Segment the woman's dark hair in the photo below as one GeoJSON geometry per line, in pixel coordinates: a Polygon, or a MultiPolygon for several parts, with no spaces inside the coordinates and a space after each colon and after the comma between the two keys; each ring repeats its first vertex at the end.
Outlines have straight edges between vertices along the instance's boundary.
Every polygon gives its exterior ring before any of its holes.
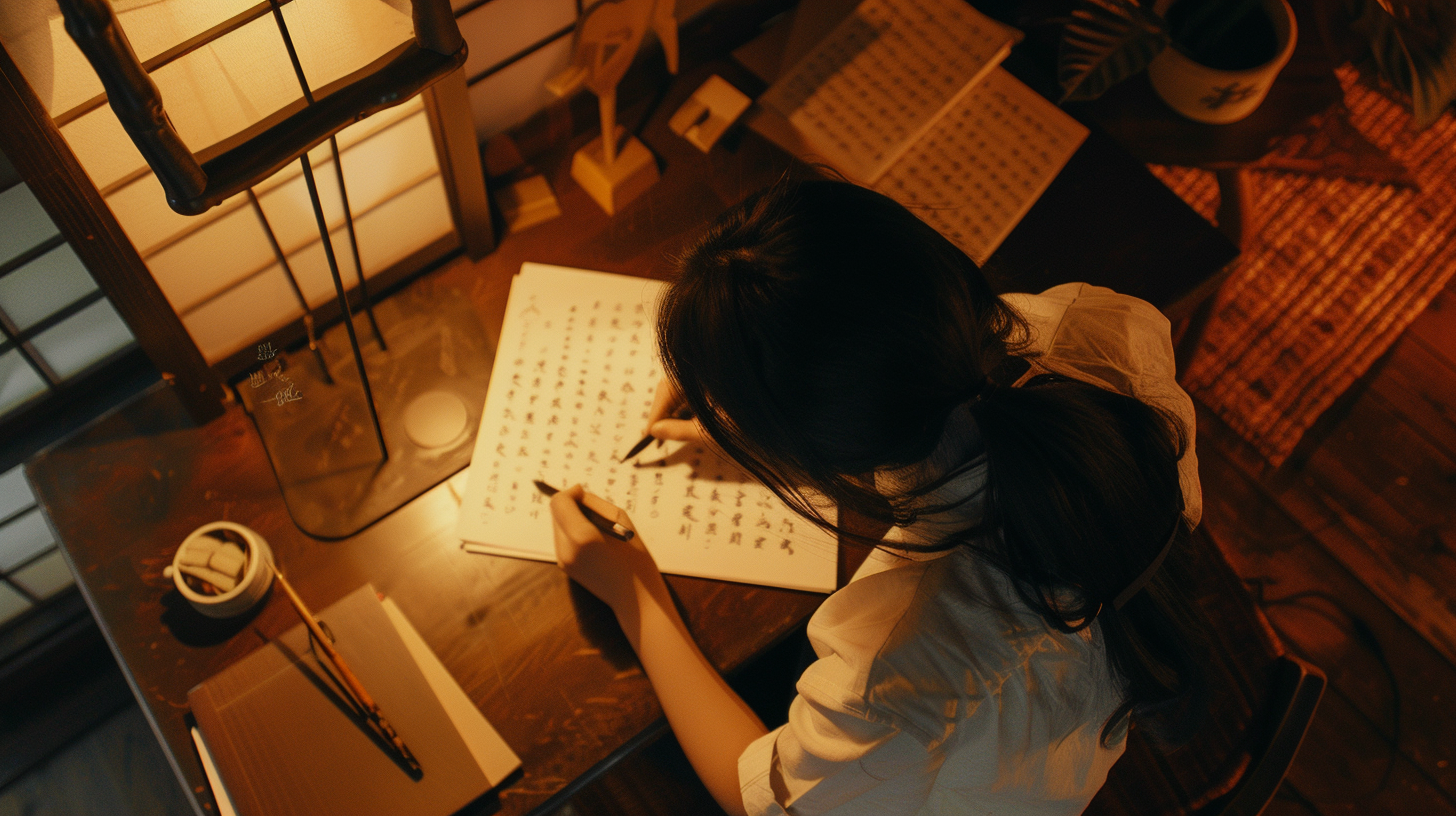
{"type": "Polygon", "coordinates": [[[1179,540],[1149,584],[1118,610],[1111,601],[1155,559],[1171,536],[1185,534],[1177,463],[1187,445],[1177,421],[1138,400],[1074,380],[1043,376],[1018,389],[995,384],[989,377],[1028,337],[1022,318],[993,294],[975,262],[915,215],[876,192],[838,181],[779,183],[750,197],[717,221],[679,260],[679,275],[659,308],[658,339],[664,366],[714,442],[800,514],[843,535],[814,508],[820,496],[837,503],[841,518],[855,515],[889,526],[950,508],[928,504],[925,495],[986,455],[989,491],[983,523],[923,549],[970,546],[1009,577],[1023,601],[1053,627],[1070,633],[1098,621],[1110,666],[1123,685],[1124,703],[1103,728],[1104,743],[1129,712],[1165,743],[1184,739],[1205,694],[1202,649],[1207,633],[1191,599],[1178,587],[1189,586],[1187,541],[1179,540]],[[872,472],[920,463],[936,449],[953,410],[972,412],[984,446],[931,481],[888,496],[876,492],[872,472]]]}

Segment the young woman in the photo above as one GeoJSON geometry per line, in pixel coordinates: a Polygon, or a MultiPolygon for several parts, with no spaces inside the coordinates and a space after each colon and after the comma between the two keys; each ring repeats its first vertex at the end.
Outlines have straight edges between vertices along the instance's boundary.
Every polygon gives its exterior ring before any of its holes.
{"type": "Polygon", "coordinates": [[[811,496],[891,528],[850,584],[826,599],[807,629],[818,660],[802,674],[787,724],[770,732],[721,679],[694,644],[649,553],[639,544],[606,539],[581,513],[580,503],[629,525],[626,513],[575,486],[552,500],[558,557],[568,574],[610,605],[631,642],[690,761],[721,806],[732,814],[1077,814],[1083,810],[1122,751],[1129,721],[1170,742],[1189,729],[1200,702],[1203,623],[1179,588],[1189,586],[1186,533],[1200,518],[1191,402],[1175,382],[1168,322],[1148,303],[1083,283],[1058,286],[1040,295],[993,296],[975,263],[915,216],[878,193],[843,183],[809,182],[762,191],[725,215],[685,254],[659,313],[658,337],[667,376],[654,407],[650,432],[664,439],[709,439],[802,514],[826,526],[811,496]],[[685,402],[693,420],[666,419],[685,402]]]}

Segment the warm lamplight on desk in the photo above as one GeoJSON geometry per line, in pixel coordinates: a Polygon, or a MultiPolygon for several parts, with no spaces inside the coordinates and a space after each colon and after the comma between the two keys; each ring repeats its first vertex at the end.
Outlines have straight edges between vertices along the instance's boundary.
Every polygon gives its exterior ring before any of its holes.
{"type": "MultiPolygon", "coordinates": [[[[187,691],[298,622],[286,598],[275,592],[257,615],[234,621],[209,621],[190,609],[161,573],[186,533],[214,519],[236,520],[263,534],[308,605],[321,609],[367,581],[393,599],[522,761],[522,772],[499,789],[499,812],[517,815],[561,803],[578,785],[659,733],[662,712],[607,608],[570,584],[555,565],[464,553],[454,535],[463,471],[348,540],[327,541],[306,537],[292,523],[256,431],[238,405],[204,427],[194,427],[169,393],[157,389],[32,462],[28,471],[85,595],[146,714],[200,813],[214,812],[188,730],[187,691]]],[[[725,63],[685,68],[639,135],[662,162],[663,179],[640,199],[609,219],[568,176],[568,159],[591,133],[540,161],[560,199],[563,216],[508,237],[479,264],[459,259],[411,284],[428,298],[468,300],[492,339],[498,337],[511,277],[524,260],[658,277],[667,273],[670,254],[726,206],[780,177],[793,161],[750,132],[705,154],[668,130],[667,118],[713,72],[749,92],[761,90],[745,72],[725,63]]],[[[1068,280],[1084,280],[1139,295],[1174,313],[1191,310],[1197,292],[1233,256],[1232,246],[1134,161],[1094,133],[998,252],[989,271],[996,286],[1035,291],[1068,280]]],[[[804,622],[823,596],[687,578],[669,578],[696,638],[716,666],[731,672],[804,622]]],[[[627,107],[621,121],[635,126],[643,109],[627,107]]]]}

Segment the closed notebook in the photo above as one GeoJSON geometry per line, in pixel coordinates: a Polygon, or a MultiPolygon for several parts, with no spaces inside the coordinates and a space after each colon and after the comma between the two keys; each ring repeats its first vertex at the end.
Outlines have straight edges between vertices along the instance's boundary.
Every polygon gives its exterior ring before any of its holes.
{"type": "Polygon", "coordinates": [[[224,786],[240,816],[411,814],[415,816],[448,816],[484,794],[519,762],[472,705],[462,712],[463,692],[454,684],[433,687],[420,666],[438,662],[419,641],[412,652],[402,634],[417,638],[401,615],[392,616],[367,584],[319,613],[338,650],[418,760],[423,772],[418,779],[411,777],[350,709],[347,697],[328,669],[310,650],[306,631],[301,624],[193,689],[188,699],[224,786]]]}

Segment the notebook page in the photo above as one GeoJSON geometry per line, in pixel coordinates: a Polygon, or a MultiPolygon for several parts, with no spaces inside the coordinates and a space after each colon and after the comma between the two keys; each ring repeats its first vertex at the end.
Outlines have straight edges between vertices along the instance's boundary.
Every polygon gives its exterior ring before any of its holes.
{"type": "Polygon", "coordinates": [[[911,210],[979,263],[984,263],[1050,184],[1089,133],[1086,128],[998,66],[882,176],[875,188],[911,210]]]}
{"type": "Polygon", "coordinates": [[[577,483],[628,511],[640,536],[664,572],[826,592],[836,588],[837,540],[792,512],[748,475],[701,447],[676,443],[650,447],[626,465],[615,461],[640,439],[662,369],[655,355],[655,306],[663,284],[645,279],[527,263],[513,282],[456,531],[471,550],[555,561],[549,502],[532,484],[536,478],[560,489],[577,483]]]}
{"type": "Polygon", "coordinates": [[[978,12],[962,0],[865,0],[762,96],[761,101],[788,119],[807,143],[832,165],[856,181],[872,184],[934,121],[937,116],[1007,55],[1016,32],[978,12]]]}

